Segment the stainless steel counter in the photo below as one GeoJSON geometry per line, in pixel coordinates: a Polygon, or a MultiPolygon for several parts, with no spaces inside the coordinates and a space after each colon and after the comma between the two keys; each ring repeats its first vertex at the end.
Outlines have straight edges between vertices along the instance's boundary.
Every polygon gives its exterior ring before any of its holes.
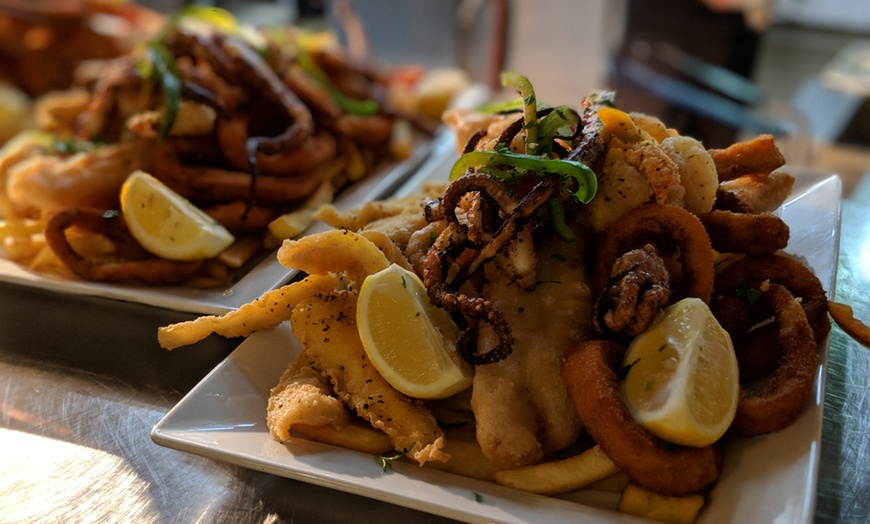
{"type": "MultiPolygon", "coordinates": [[[[150,428],[241,341],[213,337],[183,351],[168,352],[158,349],[156,327],[193,316],[144,306],[94,298],[61,295],[9,285],[0,285],[0,523],[13,522],[344,522],[447,522],[440,518],[396,506],[220,463],[158,446],[149,439],[150,428]]],[[[870,431],[870,349],[861,347],[834,328],[827,377],[821,469],[817,493],[816,522],[867,522],[870,503],[870,431]]],[[[841,245],[835,299],[851,304],[860,318],[870,320],[870,197],[859,191],[843,205],[841,245]]]]}

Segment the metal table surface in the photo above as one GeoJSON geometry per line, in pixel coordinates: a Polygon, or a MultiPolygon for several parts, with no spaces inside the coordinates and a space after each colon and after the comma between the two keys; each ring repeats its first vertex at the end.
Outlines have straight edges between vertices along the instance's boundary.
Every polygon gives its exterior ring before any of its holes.
{"type": "MultiPolygon", "coordinates": [[[[441,518],[381,502],[225,464],[155,445],[148,436],[153,425],[241,341],[212,337],[183,351],[165,352],[156,345],[156,327],[194,317],[188,314],[97,298],[60,295],[6,284],[0,286],[0,522],[355,522],[447,522],[441,518]]],[[[833,329],[826,386],[822,456],[817,495],[816,522],[866,522],[870,505],[870,431],[870,351],[833,329]]],[[[836,298],[853,306],[859,318],[870,319],[870,191],[857,191],[854,198],[844,201],[836,298]]]]}

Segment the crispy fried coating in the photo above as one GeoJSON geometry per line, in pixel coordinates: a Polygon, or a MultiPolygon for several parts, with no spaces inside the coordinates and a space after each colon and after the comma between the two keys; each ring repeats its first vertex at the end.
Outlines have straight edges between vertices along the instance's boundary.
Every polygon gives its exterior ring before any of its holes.
{"type": "Polygon", "coordinates": [[[751,140],[736,143],[724,149],[710,149],[709,153],[715,163],[720,182],[733,179],[747,174],[758,173],[767,174],[785,165],[785,160],[775,143],[773,135],[763,134],[751,140]]]}
{"type": "Polygon", "coordinates": [[[698,448],[679,446],[667,443],[647,432],[632,417],[619,392],[616,370],[622,361],[626,349],[618,344],[608,341],[585,341],[572,346],[563,368],[563,377],[575,406],[590,435],[612,461],[638,485],[661,494],[677,496],[700,492],[717,480],[722,470],[722,451],[717,445],[698,448]]]}
{"type": "Polygon", "coordinates": [[[340,426],[348,423],[350,418],[343,404],[331,394],[331,389],[322,379],[320,375],[307,365],[304,359],[298,358],[288,366],[277,385],[271,390],[267,408],[266,420],[271,436],[280,442],[290,438],[290,429],[297,424],[316,426],[340,426]]]}
{"type": "Polygon", "coordinates": [[[431,460],[448,461],[450,456],[443,450],[445,438],[434,417],[420,401],[411,399],[394,389],[377,371],[367,358],[356,326],[356,293],[344,291],[314,295],[294,309],[291,319],[293,331],[304,348],[299,361],[317,371],[331,384],[336,396],[353,411],[389,436],[397,451],[408,451],[408,455],[421,465],[431,460]]]}
{"type": "MultiPolygon", "coordinates": [[[[501,468],[512,467],[540,462],[551,453],[567,446],[576,440],[582,429],[560,377],[561,362],[566,348],[576,341],[588,337],[591,331],[591,292],[586,284],[582,269],[580,242],[569,244],[557,240],[538,249],[537,286],[531,293],[506,282],[503,275],[495,275],[496,271],[487,271],[492,282],[488,287],[488,297],[501,310],[512,327],[514,342],[512,355],[501,362],[476,367],[471,402],[476,418],[477,438],[486,457],[501,468]]],[[[491,330],[481,328],[481,337],[495,336],[491,330]]]]}

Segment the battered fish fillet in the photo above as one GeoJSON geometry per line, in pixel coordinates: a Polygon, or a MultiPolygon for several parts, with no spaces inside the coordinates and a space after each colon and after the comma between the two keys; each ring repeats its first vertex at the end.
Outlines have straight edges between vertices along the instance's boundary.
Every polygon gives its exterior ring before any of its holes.
{"type": "MultiPolygon", "coordinates": [[[[500,362],[479,366],[475,370],[471,403],[476,421],[477,439],[486,457],[501,469],[540,462],[550,454],[571,444],[580,436],[582,426],[561,379],[561,366],[566,349],[576,342],[590,338],[592,298],[581,259],[583,242],[566,243],[559,239],[538,248],[537,285],[533,292],[528,292],[502,281],[492,281],[485,289],[485,294],[501,311],[510,325],[515,339],[512,354],[500,362]]],[[[485,345],[494,334],[485,326],[481,331],[481,339],[485,345]]],[[[497,271],[488,271],[489,278],[498,278],[497,271]]]]}
{"type": "Polygon", "coordinates": [[[303,424],[313,426],[340,426],[348,423],[350,418],[341,401],[331,395],[330,387],[324,383],[319,374],[305,364],[303,359],[298,359],[289,365],[276,386],[272,389],[268,403],[266,419],[270,434],[277,440],[282,442],[290,438],[290,430],[294,424],[303,424]]]}
{"type": "Polygon", "coordinates": [[[336,396],[353,411],[389,436],[397,451],[407,451],[408,455],[421,465],[429,461],[447,461],[451,457],[444,450],[445,438],[434,417],[423,404],[400,393],[386,382],[368,360],[361,342],[356,325],[356,295],[344,290],[312,296],[310,300],[297,306],[291,316],[292,329],[304,349],[297,364],[309,367],[321,374],[331,385],[336,396]]]}

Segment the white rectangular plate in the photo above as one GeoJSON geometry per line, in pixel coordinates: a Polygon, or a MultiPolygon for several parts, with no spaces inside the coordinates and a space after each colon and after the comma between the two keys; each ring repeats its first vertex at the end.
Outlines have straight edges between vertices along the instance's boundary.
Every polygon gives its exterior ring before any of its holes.
{"type": "MultiPolygon", "coordinates": [[[[156,443],[203,456],[464,521],[525,523],[632,522],[636,519],[614,512],[615,496],[585,490],[560,498],[533,495],[488,483],[398,462],[385,473],[371,456],[300,439],[282,445],[271,438],[264,422],[268,394],[289,362],[298,354],[299,346],[286,323],[273,330],[252,335],[193,389],[154,427],[151,437],[156,443]]],[[[727,448],[724,471],[701,515],[699,523],[746,522],[810,523],[813,516],[821,435],[824,380],[828,341],[823,344],[813,396],[798,421],[779,433],[735,442],[727,448]]],[[[839,240],[841,185],[839,177],[799,172],[795,197],[782,207],[782,216],[792,229],[788,252],[804,257],[830,294],[835,277],[839,240]]]]}
{"type": "MultiPolygon", "coordinates": [[[[0,258],[0,281],[63,293],[98,296],[194,313],[218,314],[236,308],[257,298],[264,292],[290,280],[296,272],[278,263],[274,252],[263,256],[262,260],[238,280],[224,288],[196,289],[181,286],[167,287],[156,287],[103,283],[74,280],[33,271],[5,258],[0,258]]],[[[335,202],[336,207],[343,210],[358,206],[368,201],[380,199],[390,195],[429,158],[436,152],[445,153],[443,143],[452,143],[452,135],[445,130],[438,133],[434,139],[419,146],[411,157],[403,161],[382,166],[376,173],[342,191],[335,202]]],[[[318,225],[313,225],[305,234],[318,230],[318,225]]]]}

